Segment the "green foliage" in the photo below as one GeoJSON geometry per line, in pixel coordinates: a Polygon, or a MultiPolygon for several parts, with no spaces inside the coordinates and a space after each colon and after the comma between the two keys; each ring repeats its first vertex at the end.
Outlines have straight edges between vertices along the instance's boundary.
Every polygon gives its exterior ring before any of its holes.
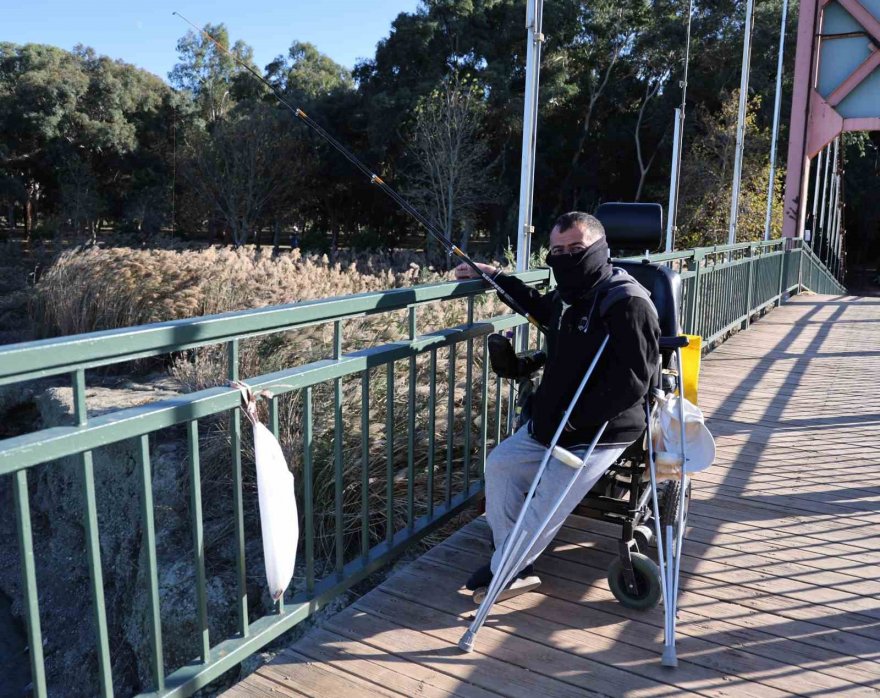
{"type": "MultiPolygon", "coordinates": [[[[738,92],[732,92],[723,103],[720,112],[699,111],[696,119],[699,136],[686,154],[682,166],[683,185],[680,196],[677,247],[686,247],[727,243],[731,200],[738,103],[738,92]]],[[[761,97],[754,97],[748,101],[746,123],[747,137],[744,150],[737,232],[737,242],[763,239],[765,222],[769,168],[770,129],[760,127],[758,116],[761,106],[761,97]]],[[[781,231],[782,201],[777,199],[774,209],[777,218],[770,223],[778,235],[781,231]]],[[[777,183],[784,180],[784,170],[777,168],[777,183]]],[[[777,184],[775,192],[778,197],[782,188],[777,184]]]]}
{"type": "Polygon", "coordinates": [[[235,105],[234,82],[245,72],[225,50],[221,50],[217,45],[229,51],[240,61],[252,66],[252,49],[240,40],[231,46],[225,24],[215,25],[207,24],[203,29],[214,41],[190,31],[178,41],[177,48],[180,60],[168,75],[172,85],[191,94],[197,106],[200,115],[208,124],[224,117],[235,105]]]}
{"type": "MultiPolygon", "coordinates": [[[[48,46],[0,43],[0,216],[26,221],[29,232],[41,217],[52,215],[62,236],[93,236],[99,220],[146,235],[163,229],[239,242],[254,229],[320,231],[315,246],[423,244],[424,232],[334,151],[279,106],[266,88],[213,43],[190,31],[176,44],[180,59],[169,76],[173,90],[156,77],[81,46],[70,52],[48,46]]],[[[309,44],[292,38],[289,49],[261,72],[293,105],[304,109],[394,187],[409,194],[423,212],[456,239],[485,241],[499,251],[513,234],[517,218],[524,82],[525,0],[426,0],[413,12],[399,14],[373,56],[349,72],[309,44]]],[[[680,105],[688,3],[677,0],[559,0],[545,5],[534,205],[537,246],[546,239],[552,220],[566,209],[594,210],[602,201],[667,201],[674,107],[680,105]]],[[[730,144],[730,97],[738,86],[744,16],[742,4],[731,0],[697,1],[695,5],[684,141],[680,241],[710,243],[725,229],[733,154],[730,144]]],[[[762,223],[781,0],[770,0],[757,6],[741,220],[743,237],[757,236],[762,223]]],[[[251,48],[220,23],[205,25],[206,32],[253,69],[251,48]]],[[[792,12],[787,30],[792,38],[797,19],[792,12]]],[[[785,153],[785,127],[778,152],[785,153]]],[[[782,103],[788,106],[789,77],[782,103]]]]}
{"type": "Polygon", "coordinates": [[[0,132],[7,134],[0,145],[0,178],[4,199],[23,208],[27,235],[34,229],[33,213],[39,204],[40,214],[57,216],[57,229],[78,235],[94,229],[98,215],[119,215],[124,197],[138,189],[133,184],[136,172],[141,181],[152,180],[153,185],[167,177],[166,155],[155,151],[161,149],[166,123],[156,116],[166,113],[175,96],[157,77],[126,64],[96,55],[90,48],[78,47],[72,52],[41,45],[0,44],[0,132]]]}

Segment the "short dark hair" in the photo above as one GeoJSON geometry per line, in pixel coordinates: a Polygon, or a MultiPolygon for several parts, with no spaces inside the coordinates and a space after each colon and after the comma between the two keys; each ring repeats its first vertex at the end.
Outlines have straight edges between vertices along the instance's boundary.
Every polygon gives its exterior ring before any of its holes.
{"type": "Polygon", "coordinates": [[[604,228],[599,220],[593,216],[583,212],[573,211],[561,215],[556,220],[553,227],[558,227],[560,232],[564,232],[572,228],[576,227],[582,230],[586,233],[588,243],[590,244],[605,237],[605,232],[604,228]]]}

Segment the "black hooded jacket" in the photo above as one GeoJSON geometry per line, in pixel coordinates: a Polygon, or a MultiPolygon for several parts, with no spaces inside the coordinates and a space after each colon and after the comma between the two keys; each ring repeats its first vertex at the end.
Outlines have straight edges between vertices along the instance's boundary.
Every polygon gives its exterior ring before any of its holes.
{"type": "Polygon", "coordinates": [[[564,303],[558,290],[543,295],[515,278],[499,273],[494,280],[545,328],[548,357],[541,382],[533,398],[530,432],[540,443],[549,444],[567,407],[606,334],[610,335],[609,343],[572,413],[558,444],[568,448],[589,444],[604,421],[610,421],[599,442],[603,444],[630,444],[642,435],[645,427],[643,401],[658,365],[660,332],[656,312],[647,291],[623,270],[612,268],[606,257],[597,260],[593,268],[585,268],[585,277],[592,283],[574,298],[569,292],[572,305],[564,303]]]}

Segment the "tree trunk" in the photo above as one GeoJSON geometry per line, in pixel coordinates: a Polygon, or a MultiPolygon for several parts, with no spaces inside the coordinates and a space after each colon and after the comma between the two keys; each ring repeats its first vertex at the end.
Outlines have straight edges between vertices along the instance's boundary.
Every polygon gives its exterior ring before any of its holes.
{"type": "Polygon", "coordinates": [[[29,180],[26,186],[25,217],[25,241],[30,242],[33,229],[34,207],[34,198],[35,186],[33,180],[29,180]]]}
{"type": "MultiPolygon", "coordinates": [[[[593,112],[598,101],[607,85],[612,71],[620,55],[620,48],[615,48],[609,64],[599,85],[589,93],[589,99],[583,119],[583,124],[579,138],[571,159],[570,165],[562,184],[559,189],[556,210],[560,213],[567,190],[571,187],[573,178],[586,144],[592,119],[593,112]]],[[[576,207],[577,199],[576,195],[573,199],[572,208],[576,207]]]]}
{"type": "Polygon", "coordinates": [[[469,240],[473,227],[472,223],[468,218],[463,222],[461,239],[460,244],[460,248],[464,253],[468,253],[469,240]]]}
{"type": "Polygon", "coordinates": [[[273,224],[273,256],[280,254],[281,229],[280,221],[275,220],[273,224]]]}

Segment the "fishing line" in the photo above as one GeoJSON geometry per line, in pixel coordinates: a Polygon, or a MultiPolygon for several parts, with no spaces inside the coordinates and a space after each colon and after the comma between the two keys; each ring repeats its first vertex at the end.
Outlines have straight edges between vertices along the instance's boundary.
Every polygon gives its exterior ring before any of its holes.
{"type": "Polygon", "coordinates": [[[449,240],[419,211],[380,177],[372,171],[353,153],[310,117],[301,109],[290,104],[271,83],[250,66],[221,44],[207,32],[196,25],[180,13],[176,11],[171,13],[180,18],[232,59],[238,65],[246,70],[269,89],[275,98],[296,117],[307,125],[340,153],[369,179],[371,183],[377,186],[406,212],[410,214],[436,240],[444,247],[448,254],[457,256],[491,286],[514,311],[524,316],[532,324],[540,330],[544,329],[537,320],[518,303],[497,283],[493,277],[479,268],[473,260],[456,245],[449,240]]]}

